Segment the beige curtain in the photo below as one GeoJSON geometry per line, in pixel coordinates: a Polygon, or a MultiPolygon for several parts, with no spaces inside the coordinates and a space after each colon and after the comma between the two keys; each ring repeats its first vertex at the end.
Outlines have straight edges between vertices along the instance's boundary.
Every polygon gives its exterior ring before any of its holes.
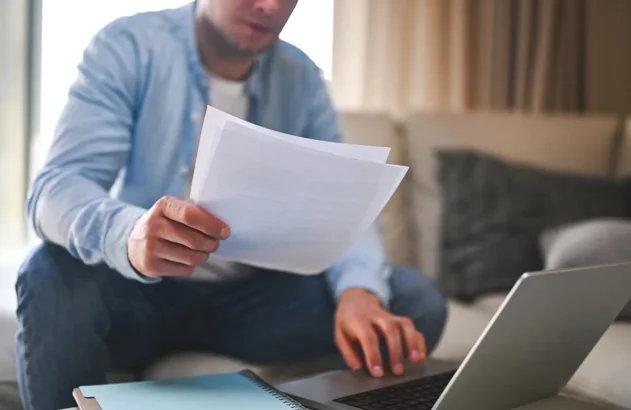
{"type": "Polygon", "coordinates": [[[419,109],[515,109],[527,111],[549,111],[580,112],[586,109],[587,47],[586,0],[336,0],[333,89],[336,100],[343,107],[382,111],[401,111],[419,109]]]}
{"type": "Polygon", "coordinates": [[[493,39],[494,63],[491,72],[500,75],[503,81],[491,85],[494,92],[490,102],[492,107],[540,111],[582,112],[585,108],[586,60],[586,4],[584,0],[520,0],[511,2],[502,1],[494,2],[494,19],[493,26],[497,28],[493,39]],[[506,33],[505,41],[499,33],[506,33]]]}

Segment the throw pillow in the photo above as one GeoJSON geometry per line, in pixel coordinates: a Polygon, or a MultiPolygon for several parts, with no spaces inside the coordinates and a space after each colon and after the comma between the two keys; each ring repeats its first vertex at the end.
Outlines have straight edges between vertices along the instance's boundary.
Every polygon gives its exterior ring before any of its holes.
{"type": "Polygon", "coordinates": [[[539,247],[539,238],[542,232],[548,228],[582,220],[600,217],[631,217],[631,202],[627,183],[550,171],[508,162],[495,157],[469,150],[438,151],[439,169],[439,180],[443,204],[441,266],[439,281],[443,289],[449,296],[465,301],[470,301],[483,294],[500,291],[508,291],[523,273],[543,269],[543,262],[539,247]]]}
{"type": "MultiPolygon", "coordinates": [[[[544,257],[546,269],[560,269],[631,262],[631,220],[615,219],[596,219],[549,229],[544,232],[541,238],[541,246],[544,257]]],[[[631,300],[620,314],[619,319],[631,320],[631,300]]]]}

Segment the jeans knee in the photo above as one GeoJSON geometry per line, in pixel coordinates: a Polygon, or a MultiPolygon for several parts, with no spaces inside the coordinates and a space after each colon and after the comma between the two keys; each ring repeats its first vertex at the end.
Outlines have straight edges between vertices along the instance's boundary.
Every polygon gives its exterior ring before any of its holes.
{"type": "Polygon", "coordinates": [[[15,287],[18,305],[17,310],[18,319],[24,325],[34,321],[39,321],[38,326],[61,319],[68,320],[67,315],[72,315],[72,310],[76,307],[74,302],[79,298],[88,299],[95,297],[89,278],[84,275],[87,267],[78,260],[74,258],[64,249],[55,245],[47,244],[42,244],[29,253],[19,269],[15,287]]]}
{"type": "Polygon", "coordinates": [[[18,300],[31,295],[38,295],[59,291],[63,281],[62,272],[67,264],[63,255],[58,251],[54,245],[42,244],[37,247],[28,254],[19,269],[16,284],[16,291],[18,300]]]}
{"type": "Polygon", "coordinates": [[[418,272],[410,269],[399,269],[394,269],[391,282],[393,294],[392,310],[396,314],[409,317],[413,320],[417,328],[424,335],[428,352],[432,352],[439,342],[444,330],[448,315],[447,301],[436,286],[430,279],[418,272]]]}
{"type": "MultiPolygon", "coordinates": [[[[431,323],[431,328],[434,329],[430,339],[426,341],[428,351],[431,352],[436,348],[444,331],[448,316],[448,310],[447,303],[443,296],[436,290],[436,295],[432,303],[428,304],[428,308],[427,321],[431,323]]],[[[420,322],[422,323],[424,319],[421,317],[420,322]]]]}

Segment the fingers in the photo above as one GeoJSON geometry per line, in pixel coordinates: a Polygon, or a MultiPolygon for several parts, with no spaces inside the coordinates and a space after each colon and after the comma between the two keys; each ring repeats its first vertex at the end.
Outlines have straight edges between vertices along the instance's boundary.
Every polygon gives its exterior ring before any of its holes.
{"type": "Polygon", "coordinates": [[[194,266],[189,266],[158,258],[151,258],[145,265],[144,272],[147,276],[151,277],[174,276],[180,276],[182,277],[191,276],[195,268],[194,266]]]}
{"type": "Polygon", "coordinates": [[[362,368],[363,364],[361,359],[358,353],[355,348],[354,344],[350,341],[347,335],[342,331],[336,331],[335,338],[336,344],[344,360],[348,367],[354,370],[358,370],[362,368]]]}
{"type": "Polygon", "coordinates": [[[218,239],[228,239],[230,232],[229,227],[217,218],[211,215],[193,203],[176,198],[169,197],[165,197],[158,202],[158,207],[165,217],[194,229],[210,237],[218,239]]]}
{"type": "Polygon", "coordinates": [[[404,372],[401,329],[399,320],[393,316],[385,314],[375,320],[375,323],[381,332],[381,333],[385,339],[389,353],[391,368],[392,372],[396,375],[402,375],[404,372]]]}
{"type": "Polygon", "coordinates": [[[205,252],[196,251],[179,244],[156,238],[146,243],[146,251],[140,265],[144,275],[151,277],[174,276],[191,276],[196,266],[208,260],[209,254],[205,252]]]}
{"type": "Polygon", "coordinates": [[[157,223],[161,226],[157,227],[155,233],[157,237],[173,243],[182,245],[187,248],[196,251],[207,253],[212,253],[217,251],[219,247],[219,241],[183,224],[162,217],[157,223]]]}
{"type": "Polygon", "coordinates": [[[167,240],[157,240],[154,242],[153,249],[149,250],[154,258],[157,258],[186,266],[194,267],[204,262],[208,259],[209,255],[207,252],[203,252],[190,249],[182,245],[166,241],[167,240]]]}
{"type": "Polygon", "coordinates": [[[420,358],[416,361],[418,362],[422,362],[426,360],[427,358],[427,349],[424,336],[422,333],[417,331],[416,336],[417,341],[417,345],[420,346],[419,348],[420,354],[420,358]]]}
{"type": "Polygon", "coordinates": [[[424,337],[416,328],[413,321],[406,317],[397,317],[389,315],[383,315],[375,320],[375,323],[385,339],[388,348],[392,372],[396,375],[403,375],[404,371],[404,364],[403,345],[407,349],[410,360],[414,363],[420,363],[426,359],[426,350],[424,337]]]}
{"type": "Polygon", "coordinates": [[[359,342],[365,357],[366,362],[368,369],[372,376],[378,378],[383,377],[384,373],[383,364],[379,346],[379,339],[377,333],[371,324],[369,322],[356,326],[358,327],[354,332],[359,342]]]}
{"type": "Polygon", "coordinates": [[[151,209],[136,222],[127,240],[127,256],[132,267],[140,273],[150,277],[173,276],[184,276],[191,275],[196,266],[207,260],[209,254],[217,251],[220,239],[227,239],[230,232],[228,226],[192,203],[175,198],[165,197],[157,202],[151,209]]]}
{"type": "Polygon", "coordinates": [[[420,363],[426,359],[426,349],[424,337],[420,332],[418,332],[412,320],[406,317],[401,317],[399,320],[399,324],[402,331],[404,342],[406,346],[410,360],[414,363],[420,363]]]}

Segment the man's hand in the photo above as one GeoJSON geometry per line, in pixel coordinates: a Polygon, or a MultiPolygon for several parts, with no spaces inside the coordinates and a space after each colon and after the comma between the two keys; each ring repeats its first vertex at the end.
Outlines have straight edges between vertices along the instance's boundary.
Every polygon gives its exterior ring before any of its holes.
{"type": "Polygon", "coordinates": [[[227,239],[230,233],[229,226],[190,202],[171,197],[163,197],[155,205],[136,222],[128,240],[128,257],[133,267],[142,274],[149,277],[174,276],[191,276],[196,266],[206,261],[211,253],[215,252],[219,247],[219,240],[227,239]]]}
{"type": "Polygon", "coordinates": [[[380,350],[380,337],[385,338],[389,353],[392,372],[396,375],[404,374],[403,355],[403,345],[407,347],[409,358],[413,363],[420,363],[426,359],[426,349],[423,335],[417,331],[412,320],[408,318],[396,316],[390,313],[383,308],[377,296],[363,289],[349,289],[342,294],[339,301],[335,319],[335,341],[348,366],[356,370],[362,368],[364,364],[359,353],[359,347],[363,353],[370,373],[375,377],[380,377],[384,376],[383,362],[380,350]]]}

